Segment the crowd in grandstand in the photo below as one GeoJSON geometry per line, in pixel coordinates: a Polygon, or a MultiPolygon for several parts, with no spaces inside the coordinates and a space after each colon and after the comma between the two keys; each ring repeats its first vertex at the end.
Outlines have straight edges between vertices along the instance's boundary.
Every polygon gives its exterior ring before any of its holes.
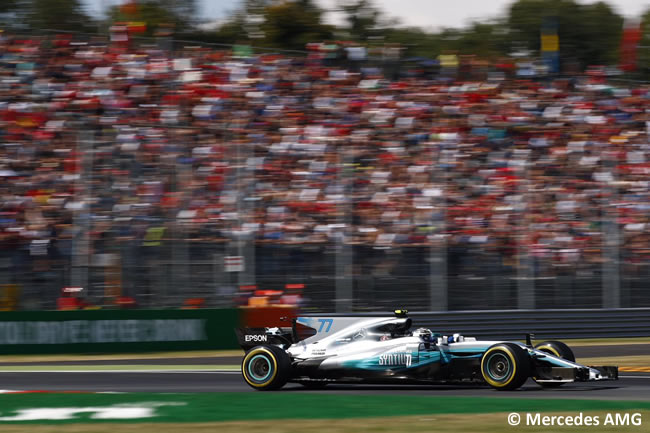
{"type": "MultiPolygon", "coordinates": [[[[229,51],[190,47],[171,53],[154,48],[57,37],[43,39],[6,36],[0,42],[0,266],[6,271],[39,272],[57,261],[71,261],[72,249],[82,245],[95,261],[110,263],[121,242],[135,240],[142,251],[178,236],[216,246],[245,236],[261,248],[270,245],[324,246],[339,242],[381,252],[402,247],[447,246],[450,272],[462,273],[471,251],[489,252],[496,268],[523,266],[521,257],[533,257],[534,275],[553,275],[562,270],[592,272],[606,260],[605,248],[615,242],[628,272],[650,263],[650,221],[648,115],[650,96],[647,85],[619,86],[585,76],[568,79],[521,80],[504,74],[494,80],[456,81],[453,69],[440,76],[410,71],[388,80],[377,67],[365,67],[362,58],[349,69],[314,52],[297,58],[277,54],[235,55],[229,51]],[[88,230],[90,243],[78,241],[88,230]]],[[[370,272],[393,272],[382,260],[370,272]]]]}

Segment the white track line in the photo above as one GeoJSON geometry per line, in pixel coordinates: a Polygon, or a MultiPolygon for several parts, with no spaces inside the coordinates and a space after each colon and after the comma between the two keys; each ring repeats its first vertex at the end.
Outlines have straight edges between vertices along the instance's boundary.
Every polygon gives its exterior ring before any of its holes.
{"type": "Polygon", "coordinates": [[[241,374],[240,370],[225,370],[209,369],[187,370],[170,370],[166,369],[162,370],[139,370],[134,370],[4,370],[6,371],[0,370],[0,373],[180,373],[184,374],[189,373],[198,373],[202,374],[207,373],[216,373],[223,374],[221,373],[241,374]]]}

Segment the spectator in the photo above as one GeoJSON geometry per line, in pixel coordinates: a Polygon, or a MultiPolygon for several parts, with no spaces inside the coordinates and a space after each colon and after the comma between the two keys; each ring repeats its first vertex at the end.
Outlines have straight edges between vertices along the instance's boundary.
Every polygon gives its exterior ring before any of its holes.
{"type": "MultiPolygon", "coordinates": [[[[445,239],[448,246],[450,275],[507,274],[527,266],[524,257],[532,257],[534,274],[597,273],[606,259],[601,245],[620,239],[620,255],[630,272],[647,272],[650,223],[648,219],[648,86],[617,87],[576,76],[573,84],[510,79],[514,66],[503,59],[494,67],[507,73],[497,81],[453,82],[458,61],[452,53],[440,59],[448,82],[414,76],[398,81],[399,46],[387,46],[383,53],[391,81],[375,72],[361,75],[339,67],[340,43],[319,43],[307,62],[279,55],[236,56],[203,48],[182,50],[171,57],[159,50],[60,39],[50,47],[41,39],[6,36],[0,42],[0,173],[4,176],[0,193],[0,256],[37,295],[47,298],[52,272],[72,266],[76,254],[117,254],[121,257],[127,291],[138,291],[129,285],[151,285],[160,275],[137,271],[178,257],[181,245],[197,245],[199,258],[206,258],[211,248],[223,248],[252,239],[264,254],[258,270],[270,273],[321,272],[323,251],[338,243],[354,247],[355,255],[369,273],[388,275],[427,268],[425,247],[445,239]],[[410,268],[389,251],[402,250],[410,268]],[[620,238],[607,239],[606,231],[621,233],[620,238]],[[142,251],[129,260],[127,251],[142,251]]],[[[364,47],[351,45],[345,49],[357,72],[368,55],[364,47]]]]}

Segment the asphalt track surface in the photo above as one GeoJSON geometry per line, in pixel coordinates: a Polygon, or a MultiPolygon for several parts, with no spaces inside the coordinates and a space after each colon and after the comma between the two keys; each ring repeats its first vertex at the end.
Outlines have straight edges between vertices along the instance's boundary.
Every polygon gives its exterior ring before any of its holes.
{"type": "MultiPolygon", "coordinates": [[[[94,360],[46,361],[41,361],[31,362],[27,361],[17,362],[0,362],[0,366],[39,365],[104,365],[108,364],[113,365],[236,365],[240,364],[242,360],[242,356],[216,356],[214,357],[172,358],[124,359],[94,360]]],[[[584,346],[576,346],[571,348],[578,359],[592,357],[613,356],[637,356],[650,355],[650,343],[648,344],[602,345],[584,346]]]]}
{"type": "MultiPolygon", "coordinates": [[[[82,391],[89,392],[257,392],[246,385],[239,372],[199,371],[188,370],[180,372],[147,371],[137,372],[94,371],[90,372],[0,372],[0,390],[82,391]]],[[[511,392],[496,391],[486,386],[454,386],[444,385],[422,386],[400,386],[331,384],[324,389],[316,391],[308,390],[297,384],[287,384],[280,392],[312,392],[338,394],[378,394],[397,395],[401,394],[439,396],[474,396],[497,397],[585,399],[628,400],[639,400],[650,401],[650,373],[620,373],[620,380],[583,383],[571,383],[555,389],[543,389],[530,380],[519,390],[511,392]]],[[[241,356],[216,357],[141,359],[116,360],[23,362],[2,362],[0,365],[107,365],[165,365],[229,365],[241,363],[241,356]]],[[[646,344],[615,346],[579,346],[574,348],[577,358],[610,355],[614,352],[619,356],[650,355],[650,345],[646,344]]]]}
{"type": "MultiPolygon", "coordinates": [[[[239,372],[187,372],[31,372],[27,373],[7,372],[0,373],[0,390],[109,392],[257,392],[246,385],[239,372]]],[[[399,394],[441,396],[466,396],[581,399],[638,400],[650,401],[650,374],[638,373],[622,374],[618,381],[610,381],[567,384],[560,388],[552,389],[543,389],[530,380],[519,390],[511,392],[496,391],[488,387],[476,386],[403,386],[330,384],[323,390],[311,391],[297,384],[287,384],[280,392],[310,392],[340,394],[380,394],[395,395],[399,394]]]]}

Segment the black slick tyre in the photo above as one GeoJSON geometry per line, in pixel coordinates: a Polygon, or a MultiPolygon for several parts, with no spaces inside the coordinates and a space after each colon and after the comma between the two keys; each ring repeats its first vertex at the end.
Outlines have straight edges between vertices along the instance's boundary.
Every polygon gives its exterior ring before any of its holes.
{"type": "Polygon", "coordinates": [[[481,373],[485,382],[493,388],[499,390],[513,390],[518,388],[525,383],[529,376],[531,371],[530,360],[527,352],[517,344],[513,343],[498,343],[488,348],[481,358],[481,373]]]}
{"type": "Polygon", "coordinates": [[[248,385],[258,390],[275,390],[280,388],[286,384],[290,377],[291,371],[291,360],[288,354],[283,350],[275,346],[257,346],[247,352],[242,362],[242,374],[248,385]]]}
{"type": "Polygon", "coordinates": [[[558,357],[575,363],[575,356],[569,346],[562,342],[558,341],[546,341],[536,345],[535,349],[558,357]]]}

